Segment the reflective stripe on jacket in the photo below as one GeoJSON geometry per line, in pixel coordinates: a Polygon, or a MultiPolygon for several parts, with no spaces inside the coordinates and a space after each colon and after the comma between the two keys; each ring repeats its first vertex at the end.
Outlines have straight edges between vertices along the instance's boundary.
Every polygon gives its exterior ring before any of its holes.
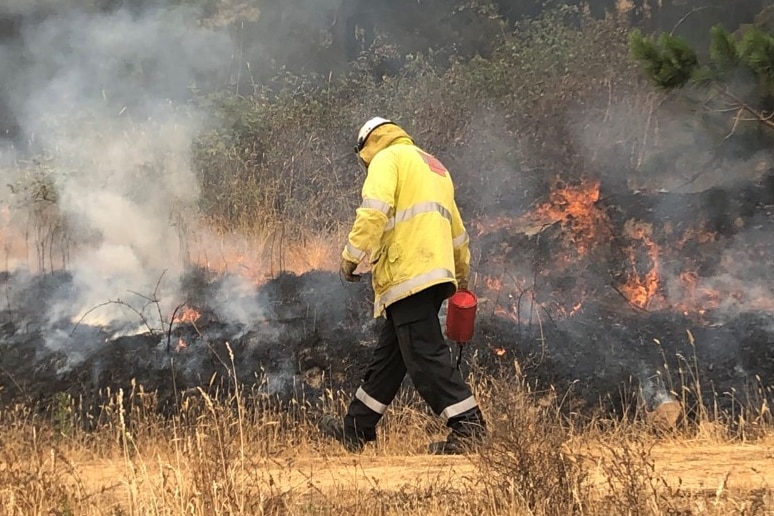
{"type": "Polygon", "coordinates": [[[370,257],[374,293],[374,318],[383,315],[386,306],[435,284],[452,283],[456,287],[457,281],[468,278],[470,257],[467,234],[454,198],[454,186],[449,173],[437,159],[418,148],[406,133],[396,125],[388,124],[373,131],[360,155],[369,165],[362,191],[362,201],[342,256],[355,263],[370,257]]]}

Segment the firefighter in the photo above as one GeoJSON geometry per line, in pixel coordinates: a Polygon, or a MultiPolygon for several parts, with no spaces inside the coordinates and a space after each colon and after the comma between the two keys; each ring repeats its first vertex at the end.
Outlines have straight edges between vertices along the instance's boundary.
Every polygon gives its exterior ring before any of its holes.
{"type": "Polygon", "coordinates": [[[445,419],[450,431],[447,440],[429,445],[431,453],[456,454],[472,450],[485,437],[486,425],[476,400],[457,367],[444,338],[438,315],[443,302],[458,288],[467,288],[470,258],[469,240],[454,198],[454,187],[449,172],[438,159],[419,148],[402,128],[388,119],[377,117],[366,122],[359,131],[355,152],[366,173],[362,191],[362,201],[342,255],[340,271],[344,279],[351,282],[361,280],[356,270],[361,261],[370,260],[374,295],[374,318],[385,318],[371,362],[343,420],[325,415],[319,422],[320,431],[342,443],[350,452],[361,452],[366,442],[376,441],[376,426],[397,393],[407,372],[421,396],[436,414],[445,419]]]}

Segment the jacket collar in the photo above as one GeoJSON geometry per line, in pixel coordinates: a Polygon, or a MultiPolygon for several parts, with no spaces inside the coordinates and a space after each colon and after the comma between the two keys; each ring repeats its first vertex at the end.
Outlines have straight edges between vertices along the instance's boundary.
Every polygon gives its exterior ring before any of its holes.
{"type": "Polygon", "coordinates": [[[401,144],[412,144],[414,143],[410,136],[401,128],[394,124],[386,124],[373,130],[367,140],[365,145],[358,155],[366,164],[370,164],[374,156],[382,150],[392,145],[401,144]]]}

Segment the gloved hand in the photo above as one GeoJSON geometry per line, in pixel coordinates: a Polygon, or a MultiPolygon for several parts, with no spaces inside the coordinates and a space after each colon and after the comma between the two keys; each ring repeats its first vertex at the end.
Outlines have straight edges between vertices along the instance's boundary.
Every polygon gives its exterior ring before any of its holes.
{"type": "Polygon", "coordinates": [[[457,281],[458,285],[458,290],[468,290],[468,280],[466,279],[460,279],[457,281]]]}
{"type": "Polygon", "coordinates": [[[357,268],[358,264],[342,258],[340,266],[340,274],[343,275],[344,279],[349,282],[359,282],[362,276],[354,274],[354,270],[357,268]]]}

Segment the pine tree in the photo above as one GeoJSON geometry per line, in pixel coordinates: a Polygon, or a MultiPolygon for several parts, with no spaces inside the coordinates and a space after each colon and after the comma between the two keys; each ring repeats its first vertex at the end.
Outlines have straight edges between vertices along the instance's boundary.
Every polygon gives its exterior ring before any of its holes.
{"type": "Polygon", "coordinates": [[[707,56],[700,61],[697,53],[684,39],[668,34],[662,34],[657,37],[643,35],[638,29],[630,33],[629,44],[632,57],[641,64],[647,77],[658,87],[667,91],[690,89],[704,94],[701,104],[711,111],[732,114],[731,133],[735,132],[740,122],[753,121],[766,128],[774,129],[774,35],[761,27],[751,26],[736,34],[732,34],[718,24],[711,29],[711,43],[707,56]]]}

